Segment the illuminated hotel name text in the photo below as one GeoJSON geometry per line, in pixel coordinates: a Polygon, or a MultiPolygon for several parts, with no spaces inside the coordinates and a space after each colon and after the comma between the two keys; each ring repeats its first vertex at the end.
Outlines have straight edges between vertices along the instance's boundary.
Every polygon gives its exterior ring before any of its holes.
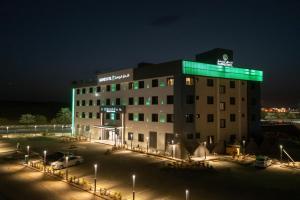
{"type": "Polygon", "coordinates": [[[98,81],[99,83],[103,82],[112,81],[123,79],[131,77],[130,76],[130,74],[128,73],[126,74],[118,75],[114,75],[106,77],[99,78],[98,81]]]}

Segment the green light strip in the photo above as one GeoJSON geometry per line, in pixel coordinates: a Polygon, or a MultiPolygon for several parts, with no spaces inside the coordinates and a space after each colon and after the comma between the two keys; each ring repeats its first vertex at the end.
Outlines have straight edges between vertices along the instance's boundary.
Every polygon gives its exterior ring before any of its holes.
{"type": "Polygon", "coordinates": [[[195,75],[213,77],[232,79],[246,80],[253,81],[258,81],[262,82],[263,80],[263,71],[250,69],[233,67],[224,66],[209,64],[197,62],[183,60],[182,63],[182,73],[184,74],[195,75]]]}
{"type": "Polygon", "coordinates": [[[75,90],[73,87],[72,92],[72,124],[71,131],[71,135],[74,136],[75,130],[75,90]]]}

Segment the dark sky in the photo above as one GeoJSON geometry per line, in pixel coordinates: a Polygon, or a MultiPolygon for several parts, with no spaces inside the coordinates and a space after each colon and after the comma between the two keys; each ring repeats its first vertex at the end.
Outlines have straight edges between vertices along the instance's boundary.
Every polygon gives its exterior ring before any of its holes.
{"type": "Polygon", "coordinates": [[[161,62],[183,58],[193,58],[195,54],[218,47],[233,49],[235,63],[242,66],[262,69],[265,74],[262,99],[264,105],[289,105],[293,106],[300,101],[300,38],[300,5],[299,1],[284,0],[280,1],[231,1],[227,0],[187,1],[129,1],[90,1],[86,0],[76,1],[51,0],[37,1],[23,0],[25,1],[2,0],[0,4],[0,65],[1,69],[0,78],[0,99],[34,101],[70,101],[70,84],[72,80],[82,80],[94,78],[94,72],[108,69],[135,66],[140,62],[161,62]]]}

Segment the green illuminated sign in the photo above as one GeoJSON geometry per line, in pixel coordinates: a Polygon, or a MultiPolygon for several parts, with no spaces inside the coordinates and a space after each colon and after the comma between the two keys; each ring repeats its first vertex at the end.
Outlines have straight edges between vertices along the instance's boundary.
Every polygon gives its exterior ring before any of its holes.
{"type": "Polygon", "coordinates": [[[263,71],[250,69],[233,67],[217,65],[203,63],[190,61],[184,61],[186,60],[182,61],[182,74],[195,75],[213,77],[221,78],[234,79],[245,80],[254,81],[258,81],[262,82],[263,80],[263,71]]]}
{"type": "Polygon", "coordinates": [[[73,87],[72,92],[72,125],[71,132],[72,136],[74,136],[75,130],[75,90],[73,87]]]}

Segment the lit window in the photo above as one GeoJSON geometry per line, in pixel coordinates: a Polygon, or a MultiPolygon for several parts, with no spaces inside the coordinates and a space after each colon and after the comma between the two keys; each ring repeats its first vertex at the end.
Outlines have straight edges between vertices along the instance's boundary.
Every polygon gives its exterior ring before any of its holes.
{"type": "Polygon", "coordinates": [[[220,94],[225,94],[225,93],[226,88],[225,85],[220,85],[220,86],[219,90],[220,94]]]}
{"type": "Polygon", "coordinates": [[[225,102],[220,102],[220,110],[223,111],[225,110],[225,102]]]}
{"type": "Polygon", "coordinates": [[[194,85],[194,78],[190,77],[186,77],[185,80],[185,84],[190,86],[193,85],[194,85]]]}
{"type": "Polygon", "coordinates": [[[167,78],[167,85],[169,86],[173,86],[174,84],[174,78],[167,78]]]}

